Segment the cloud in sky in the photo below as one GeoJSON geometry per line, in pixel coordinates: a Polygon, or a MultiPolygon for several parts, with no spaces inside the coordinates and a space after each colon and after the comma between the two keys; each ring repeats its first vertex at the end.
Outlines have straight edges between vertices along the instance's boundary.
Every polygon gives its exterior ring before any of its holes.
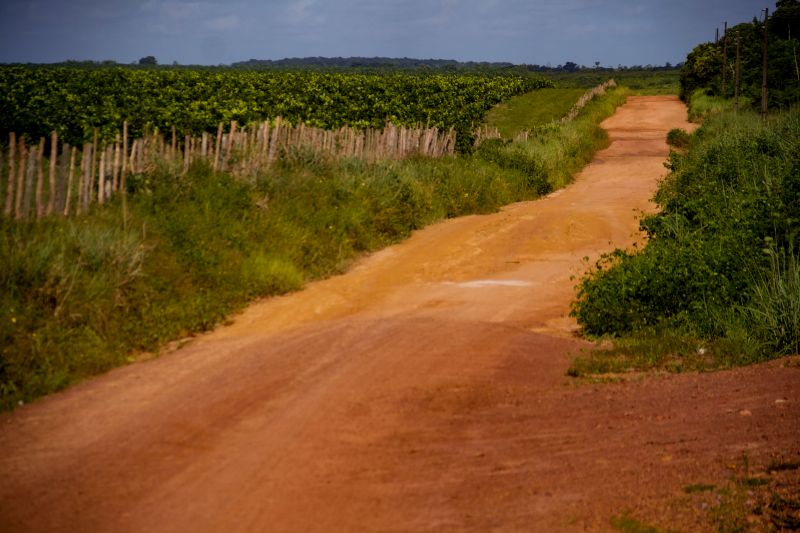
{"type": "Polygon", "coordinates": [[[143,23],[146,31],[175,36],[194,33],[199,30],[222,31],[237,30],[240,26],[241,19],[238,14],[231,10],[231,4],[226,3],[203,1],[150,0],[139,6],[139,18],[143,23]]]}
{"type": "MultiPolygon", "coordinates": [[[[659,64],[682,61],[694,45],[713,38],[714,30],[727,20],[731,23],[749,21],[765,7],[764,0],[572,0],[147,0],[141,4],[126,0],[3,0],[0,4],[0,62],[49,62],[73,59],[133,61],[145,55],[154,55],[162,62],[212,64],[256,58],[271,59],[308,56],[380,56],[438,58],[556,64],[572,61],[582,64],[659,64]]],[[[773,0],[765,5],[774,9],[773,0]]]]}

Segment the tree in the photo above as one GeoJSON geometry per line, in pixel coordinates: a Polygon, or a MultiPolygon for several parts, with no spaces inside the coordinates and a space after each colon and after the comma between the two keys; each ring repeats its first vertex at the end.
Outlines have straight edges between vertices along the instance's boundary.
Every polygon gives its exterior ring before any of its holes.
{"type": "Polygon", "coordinates": [[[704,43],[695,47],[688,55],[685,63],[680,73],[680,79],[681,89],[680,96],[683,100],[687,100],[695,89],[700,88],[710,88],[716,81],[716,77],[722,58],[722,54],[719,46],[714,43],[704,43]]]}
{"type": "Polygon", "coordinates": [[[800,38],[800,0],[778,0],[776,3],[777,8],[770,18],[770,26],[769,30],[771,34],[784,39],[796,39],[800,38]]]}
{"type": "MultiPolygon", "coordinates": [[[[800,100],[800,69],[798,65],[797,40],[796,33],[800,33],[800,28],[795,30],[795,20],[792,9],[800,5],[800,0],[786,0],[779,2],[777,11],[769,18],[770,34],[768,57],[769,65],[768,88],[768,104],[770,108],[786,107],[800,100]],[[779,30],[783,27],[783,36],[779,30]]],[[[724,95],[721,90],[721,69],[727,69],[729,79],[733,79],[735,64],[729,53],[727,65],[722,66],[722,43],[703,43],[694,48],[682,66],[680,76],[681,98],[688,99],[694,90],[702,88],[710,94],[728,97],[733,95],[733,84],[729,84],[724,95]]],[[[728,36],[739,39],[741,47],[741,96],[756,103],[760,96],[764,23],[755,18],[751,23],[742,23],[728,29],[728,36]]]]}
{"type": "Polygon", "coordinates": [[[145,56],[138,60],[139,65],[157,65],[157,59],[153,56],[145,56]]]}

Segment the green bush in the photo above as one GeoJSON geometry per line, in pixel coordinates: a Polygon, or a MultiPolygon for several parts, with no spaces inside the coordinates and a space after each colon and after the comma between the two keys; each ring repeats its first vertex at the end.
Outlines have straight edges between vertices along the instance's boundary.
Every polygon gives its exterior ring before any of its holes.
{"type": "Polygon", "coordinates": [[[640,252],[618,251],[603,258],[597,266],[579,285],[579,294],[572,311],[587,333],[594,335],[642,335],[673,327],[701,339],[760,339],[760,343],[745,342],[753,357],[797,351],[798,301],[797,262],[791,253],[800,229],[800,110],[795,109],[764,124],[754,113],[725,113],[711,118],[692,136],[688,155],[671,154],[671,171],[655,197],[662,211],[641,221],[650,241],[640,252]]]}
{"type": "Polygon", "coordinates": [[[669,146],[679,149],[684,149],[688,148],[690,141],[690,137],[688,133],[684,130],[676,128],[669,131],[667,137],[667,142],[669,146]]]}

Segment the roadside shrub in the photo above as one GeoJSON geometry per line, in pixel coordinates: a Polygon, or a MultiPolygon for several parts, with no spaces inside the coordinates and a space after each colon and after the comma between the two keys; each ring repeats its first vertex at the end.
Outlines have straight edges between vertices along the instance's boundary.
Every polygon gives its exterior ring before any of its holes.
{"type": "Polygon", "coordinates": [[[689,147],[690,138],[689,134],[684,130],[676,128],[669,131],[667,137],[667,142],[671,147],[679,149],[685,149],[689,147]]]}
{"type": "Polygon", "coordinates": [[[641,252],[617,251],[604,258],[581,282],[572,312],[587,333],[594,335],[636,335],[655,329],[677,328],[692,335],[710,340],[727,338],[762,339],[760,348],[750,341],[746,343],[761,355],[797,352],[797,301],[799,297],[796,257],[791,253],[800,229],[800,109],[795,109],[764,124],[755,113],[725,113],[709,119],[695,134],[687,155],[673,154],[670,163],[672,172],[663,182],[655,198],[662,212],[645,218],[641,224],[650,239],[641,252]]]}

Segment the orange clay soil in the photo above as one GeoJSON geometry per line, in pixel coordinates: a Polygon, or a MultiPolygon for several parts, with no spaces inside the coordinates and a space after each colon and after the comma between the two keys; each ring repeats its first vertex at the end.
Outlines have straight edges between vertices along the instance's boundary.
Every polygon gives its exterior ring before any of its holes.
{"type": "Polygon", "coordinates": [[[719,373],[664,376],[607,385],[581,385],[564,376],[574,353],[591,345],[575,337],[576,324],[568,316],[576,277],[598,254],[639,241],[637,216],[654,208],[649,201],[665,171],[666,133],[675,126],[689,129],[684,106],[674,97],[633,97],[603,124],[613,140],[569,187],[538,201],[514,204],[495,214],[450,220],[415,233],[409,240],[363,259],[347,274],[312,284],[301,293],[257,302],[227,325],[163,357],[121,368],[0,417],[0,531],[172,531],[177,532],[487,530],[557,531],[610,530],[609,519],[627,510],[669,524],[674,518],[665,509],[687,483],[721,483],[728,465],[746,453],[752,465],[768,462],[773,454],[796,454],[800,440],[800,370],[785,361],[719,373]]]}

